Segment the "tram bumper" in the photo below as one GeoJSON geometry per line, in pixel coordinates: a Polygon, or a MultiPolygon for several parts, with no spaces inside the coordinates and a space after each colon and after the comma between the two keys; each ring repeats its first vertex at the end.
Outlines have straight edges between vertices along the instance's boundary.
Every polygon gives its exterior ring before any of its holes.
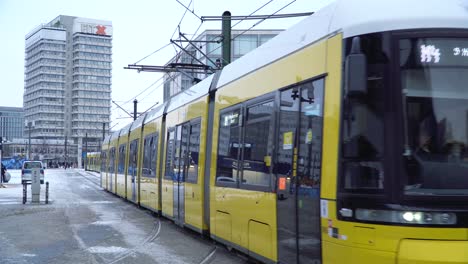
{"type": "Polygon", "coordinates": [[[405,239],[400,242],[397,264],[437,264],[468,263],[468,241],[454,241],[432,240],[421,240],[405,239]]]}

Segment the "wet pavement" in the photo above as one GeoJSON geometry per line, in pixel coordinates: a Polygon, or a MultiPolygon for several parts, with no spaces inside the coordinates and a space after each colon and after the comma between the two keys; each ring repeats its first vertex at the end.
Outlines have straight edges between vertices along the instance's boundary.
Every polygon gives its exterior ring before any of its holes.
{"type": "Polygon", "coordinates": [[[248,263],[245,259],[234,253],[226,250],[224,246],[217,244],[191,231],[178,227],[168,220],[157,216],[105,191],[100,187],[98,174],[78,170],[48,169],[45,178],[49,183],[49,203],[45,205],[45,185],[41,185],[41,204],[31,204],[30,186],[28,186],[28,203],[22,204],[23,188],[21,184],[20,171],[10,170],[12,178],[5,188],[0,188],[0,263],[30,264],[41,263],[103,263],[107,264],[120,263],[138,264],[143,263],[198,263],[202,264],[215,263],[227,264],[248,263]]]}

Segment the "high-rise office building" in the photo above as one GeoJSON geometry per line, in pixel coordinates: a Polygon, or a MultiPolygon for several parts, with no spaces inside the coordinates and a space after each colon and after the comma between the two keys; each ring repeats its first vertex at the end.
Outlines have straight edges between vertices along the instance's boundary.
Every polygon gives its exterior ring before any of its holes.
{"type": "Polygon", "coordinates": [[[24,120],[23,115],[23,108],[15,107],[0,107],[0,136],[5,140],[10,141],[14,139],[18,139],[23,137],[24,120]]]}
{"type": "Polygon", "coordinates": [[[25,85],[23,102],[25,123],[25,134],[29,134],[30,129],[32,138],[45,139],[71,139],[78,146],[77,153],[67,154],[70,161],[81,163],[82,151],[97,151],[103,135],[103,127],[108,128],[110,121],[112,51],[112,23],[108,21],[61,15],[48,23],[40,25],[25,36],[25,85]],[[89,149],[82,149],[86,145],[89,149]]]}

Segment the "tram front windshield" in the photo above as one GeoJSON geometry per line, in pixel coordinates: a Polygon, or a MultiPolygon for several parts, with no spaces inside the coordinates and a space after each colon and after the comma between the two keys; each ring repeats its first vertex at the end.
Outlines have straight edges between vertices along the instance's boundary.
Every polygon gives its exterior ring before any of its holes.
{"type": "Polygon", "coordinates": [[[406,178],[404,184],[404,191],[406,195],[434,195],[451,196],[468,195],[468,39],[458,38],[415,38],[399,40],[400,52],[400,65],[405,129],[404,138],[406,178]]]}

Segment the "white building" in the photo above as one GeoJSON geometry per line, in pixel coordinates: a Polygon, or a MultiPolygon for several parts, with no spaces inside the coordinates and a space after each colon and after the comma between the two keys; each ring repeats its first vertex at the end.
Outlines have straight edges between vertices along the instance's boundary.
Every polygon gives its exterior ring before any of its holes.
{"type": "MultiPolygon", "coordinates": [[[[202,33],[192,42],[197,48],[191,45],[185,45],[189,54],[183,51],[169,61],[166,66],[176,63],[189,64],[200,64],[200,60],[204,64],[214,69],[217,68],[216,59],[221,63],[222,57],[222,34],[221,30],[207,30],[202,33]],[[208,41],[219,41],[219,43],[213,42],[205,42],[208,41]]],[[[265,29],[261,30],[231,30],[231,62],[239,58],[260,46],[284,30],[265,29]]],[[[198,73],[195,71],[185,70],[187,71],[169,73],[165,75],[164,88],[164,102],[176,94],[191,87],[197,80],[202,80],[213,72],[208,71],[205,73],[198,73]]]]}
{"type": "Polygon", "coordinates": [[[31,137],[44,140],[51,139],[72,139],[74,144],[78,146],[77,153],[71,154],[72,160],[80,162],[83,140],[87,135],[89,151],[98,151],[99,143],[102,139],[103,125],[108,129],[110,120],[111,86],[112,52],[112,36],[113,30],[111,21],[98,20],[61,15],[48,23],[39,26],[25,36],[25,84],[23,103],[24,107],[25,135],[29,134],[31,128],[31,137]]]}

